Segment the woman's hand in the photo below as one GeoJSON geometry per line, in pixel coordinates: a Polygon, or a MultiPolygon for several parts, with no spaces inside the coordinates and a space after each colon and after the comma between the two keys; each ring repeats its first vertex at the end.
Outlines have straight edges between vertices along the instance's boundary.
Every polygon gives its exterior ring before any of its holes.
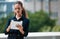
{"type": "Polygon", "coordinates": [[[7,26],[9,27],[5,30],[8,32],[10,31],[11,26],[7,26]]]}
{"type": "Polygon", "coordinates": [[[6,30],[8,33],[10,31],[11,27],[11,22],[10,24],[6,30]]]}
{"type": "Polygon", "coordinates": [[[20,30],[24,28],[20,25],[18,24],[15,26],[20,29],[20,30]]]}
{"type": "Polygon", "coordinates": [[[20,25],[18,24],[16,25],[19,30],[22,34],[24,34],[23,27],[20,25]]]}

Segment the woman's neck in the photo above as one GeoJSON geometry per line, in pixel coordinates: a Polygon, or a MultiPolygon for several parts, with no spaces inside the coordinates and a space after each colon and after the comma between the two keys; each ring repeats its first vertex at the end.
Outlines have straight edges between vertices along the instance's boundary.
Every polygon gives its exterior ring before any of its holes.
{"type": "Polygon", "coordinates": [[[17,14],[16,16],[17,20],[21,18],[22,16],[23,15],[18,16],[17,14]]]}

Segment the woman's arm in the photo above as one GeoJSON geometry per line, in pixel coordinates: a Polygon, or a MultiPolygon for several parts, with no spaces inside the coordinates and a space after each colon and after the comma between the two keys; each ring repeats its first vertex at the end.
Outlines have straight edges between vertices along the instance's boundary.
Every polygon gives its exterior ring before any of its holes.
{"type": "Polygon", "coordinates": [[[5,27],[4,32],[6,34],[10,33],[8,32],[6,32],[10,30],[6,29],[9,27],[11,20],[12,19],[8,19],[7,23],[5,27]]]}

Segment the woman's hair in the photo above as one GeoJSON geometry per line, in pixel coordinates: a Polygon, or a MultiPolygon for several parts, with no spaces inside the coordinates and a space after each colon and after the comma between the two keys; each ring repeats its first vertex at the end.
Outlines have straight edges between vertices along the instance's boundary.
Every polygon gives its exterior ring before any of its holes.
{"type": "Polygon", "coordinates": [[[28,15],[26,11],[23,6],[22,2],[20,1],[18,1],[14,4],[18,4],[22,7],[23,11],[22,9],[22,16],[23,14],[25,18],[28,18],[28,15]]]}

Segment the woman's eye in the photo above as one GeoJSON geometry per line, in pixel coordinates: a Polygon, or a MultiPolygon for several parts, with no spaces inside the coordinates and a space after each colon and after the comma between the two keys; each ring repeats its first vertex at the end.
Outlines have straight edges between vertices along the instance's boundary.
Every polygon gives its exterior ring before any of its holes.
{"type": "Polygon", "coordinates": [[[20,8],[15,8],[16,11],[17,9],[20,10],[20,8]]]}
{"type": "Polygon", "coordinates": [[[18,8],[19,10],[21,9],[19,8],[18,8]]]}

